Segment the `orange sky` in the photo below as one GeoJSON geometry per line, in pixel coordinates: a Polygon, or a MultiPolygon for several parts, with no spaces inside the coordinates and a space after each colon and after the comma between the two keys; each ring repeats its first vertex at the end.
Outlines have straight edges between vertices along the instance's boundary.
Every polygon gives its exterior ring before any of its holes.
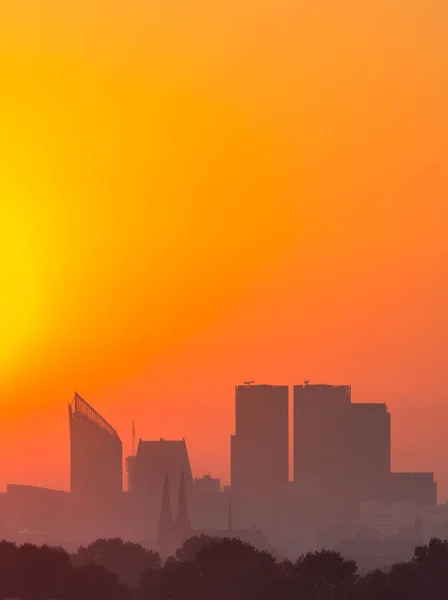
{"type": "Polygon", "coordinates": [[[448,5],[446,0],[321,0],[202,0],[153,2],[145,0],[2,0],[0,10],[0,283],[0,453],[0,486],[10,481],[67,487],[68,480],[68,439],[66,405],[76,389],[116,426],[129,452],[132,418],[141,437],[186,437],[195,474],[209,471],[228,480],[229,436],[233,428],[233,386],[244,380],[292,384],[305,380],[352,384],[354,401],[387,401],[393,416],[393,465],[395,469],[436,470],[443,501],[448,492],[446,427],[448,412],[445,363],[448,349],[448,245],[446,238],[448,179],[448,5]]]}

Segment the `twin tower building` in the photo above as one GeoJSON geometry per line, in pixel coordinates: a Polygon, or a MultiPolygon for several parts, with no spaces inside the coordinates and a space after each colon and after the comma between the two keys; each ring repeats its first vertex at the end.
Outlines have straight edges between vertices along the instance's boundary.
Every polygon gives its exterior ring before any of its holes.
{"type": "Polygon", "coordinates": [[[236,430],[231,442],[231,478],[232,488],[244,491],[258,490],[267,492],[286,485],[289,480],[290,455],[293,455],[293,481],[300,482],[316,479],[323,483],[330,479],[361,479],[365,473],[371,478],[389,475],[391,468],[391,419],[386,404],[363,404],[351,403],[351,386],[313,385],[306,384],[293,387],[293,405],[294,409],[291,441],[289,430],[289,386],[247,385],[236,387],[236,430]]]}
{"type": "Polygon", "coordinates": [[[286,497],[282,490],[289,489],[299,501],[306,521],[311,511],[321,508],[320,518],[327,516],[338,520],[357,519],[361,502],[377,501],[383,503],[410,501],[419,507],[437,505],[437,487],[432,473],[405,473],[391,472],[391,416],[385,403],[352,403],[351,386],[322,384],[312,385],[307,382],[293,387],[293,418],[289,420],[289,387],[285,386],[253,385],[249,383],[236,388],[236,428],[231,440],[231,495],[246,500],[247,508],[251,506],[251,499],[258,499],[257,504],[272,498],[286,497]],[[290,470],[290,458],[294,461],[290,470]]]}

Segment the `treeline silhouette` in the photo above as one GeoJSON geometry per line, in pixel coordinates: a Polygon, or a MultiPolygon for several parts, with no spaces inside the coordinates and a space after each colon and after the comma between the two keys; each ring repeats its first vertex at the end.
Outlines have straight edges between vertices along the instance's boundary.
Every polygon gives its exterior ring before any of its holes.
{"type": "Polygon", "coordinates": [[[236,539],[217,539],[203,535],[188,539],[174,556],[162,563],[158,554],[133,543],[124,543],[121,539],[98,540],[70,555],[62,549],[28,544],[18,546],[9,542],[0,542],[0,598],[27,600],[402,600],[446,600],[448,596],[448,542],[433,538],[428,545],[418,546],[411,562],[397,564],[386,571],[375,571],[363,576],[357,574],[357,564],[333,551],[325,550],[304,555],[295,562],[278,562],[272,556],[236,539]]]}

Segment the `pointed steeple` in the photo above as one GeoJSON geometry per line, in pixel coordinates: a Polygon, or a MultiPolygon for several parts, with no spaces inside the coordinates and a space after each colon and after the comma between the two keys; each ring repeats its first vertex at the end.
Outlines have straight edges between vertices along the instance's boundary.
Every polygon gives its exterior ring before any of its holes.
{"type": "Polygon", "coordinates": [[[233,530],[233,526],[232,509],[231,500],[229,500],[228,513],[228,520],[227,529],[228,531],[232,531],[233,530]]]}
{"type": "Polygon", "coordinates": [[[173,550],[172,546],[173,544],[173,532],[174,528],[170,497],[170,490],[168,477],[168,473],[166,471],[163,488],[161,510],[158,523],[158,541],[159,551],[162,556],[168,556],[173,550]]]}
{"type": "Polygon", "coordinates": [[[168,474],[166,471],[163,488],[162,501],[161,512],[159,521],[165,520],[166,522],[170,521],[172,524],[173,519],[171,507],[170,494],[170,490],[169,483],[168,474]]]}
{"type": "Polygon", "coordinates": [[[184,472],[182,469],[181,474],[179,493],[177,514],[175,522],[175,531],[180,544],[191,535],[191,524],[189,516],[185,483],[184,472]]]}

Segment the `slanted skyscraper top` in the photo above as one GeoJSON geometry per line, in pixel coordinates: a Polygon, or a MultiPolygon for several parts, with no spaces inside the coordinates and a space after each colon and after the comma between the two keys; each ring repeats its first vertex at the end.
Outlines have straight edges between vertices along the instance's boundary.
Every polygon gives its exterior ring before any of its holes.
{"type": "Polygon", "coordinates": [[[68,408],[69,412],[70,438],[70,472],[71,492],[76,495],[78,499],[95,500],[101,503],[110,501],[122,493],[122,443],[115,429],[102,417],[80,396],[76,392],[74,398],[68,408]]]}

